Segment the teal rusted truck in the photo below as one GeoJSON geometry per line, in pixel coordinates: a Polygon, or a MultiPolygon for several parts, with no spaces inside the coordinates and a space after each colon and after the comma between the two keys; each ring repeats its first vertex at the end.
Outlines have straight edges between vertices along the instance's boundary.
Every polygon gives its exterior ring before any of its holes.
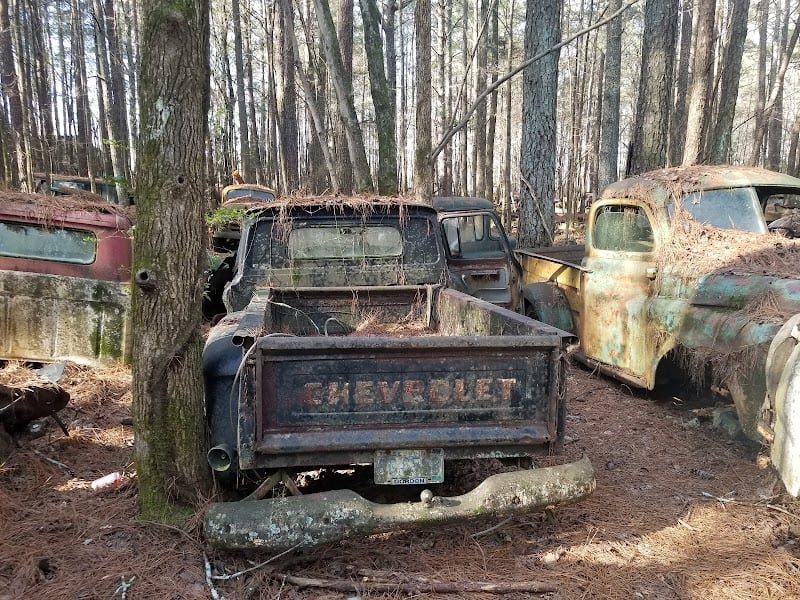
{"type": "Polygon", "coordinates": [[[773,464],[792,496],[800,494],[800,241],[769,234],[763,210],[771,205],[793,206],[800,198],[800,179],[759,169],[724,167],[694,167],[662,170],[618,182],[608,187],[591,207],[586,223],[585,245],[517,250],[523,270],[523,292],[527,314],[576,334],[580,341],[574,356],[583,363],[635,387],[649,389],[675,375],[713,389],[732,400],[744,434],[769,446],[773,464]]]}
{"type": "MultiPolygon", "coordinates": [[[[547,468],[530,468],[530,458],[556,450],[563,435],[565,420],[565,349],[572,335],[451,287],[443,225],[434,207],[400,200],[277,199],[249,211],[243,225],[233,276],[223,295],[228,314],[209,332],[203,360],[210,444],[208,460],[221,486],[240,501],[215,502],[207,510],[203,531],[211,545],[229,549],[263,547],[275,552],[358,535],[473,518],[513,514],[581,498],[594,489],[594,474],[589,459],[547,468]],[[444,490],[453,483],[452,461],[475,459],[520,459],[524,468],[482,476],[479,486],[449,496],[444,490]],[[311,478],[366,469],[368,483],[390,502],[362,496],[347,483],[319,493],[297,488],[298,474],[311,478]],[[399,489],[414,490],[417,502],[393,502],[399,489]]],[[[461,260],[455,281],[498,280],[476,262],[474,278],[461,260]]],[[[511,252],[505,242],[497,244],[493,252],[511,252]]]]}

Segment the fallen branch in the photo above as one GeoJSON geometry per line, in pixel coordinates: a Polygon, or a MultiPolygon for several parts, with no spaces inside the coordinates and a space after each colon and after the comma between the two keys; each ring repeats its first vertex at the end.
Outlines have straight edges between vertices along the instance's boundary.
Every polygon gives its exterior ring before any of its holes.
{"type": "Polygon", "coordinates": [[[363,580],[359,581],[334,580],[300,577],[286,574],[274,574],[274,578],[298,587],[321,588],[344,592],[360,592],[366,589],[371,591],[413,593],[449,593],[480,592],[500,594],[513,593],[534,593],[539,594],[557,592],[557,587],[551,584],[530,581],[498,583],[484,582],[436,582],[420,577],[401,583],[363,580]]]}
{"type": "Polygon", "coordinates": [[[300,542],[294,546],[258,564],[251,567],[229,575],[211,575],[211,579],[216,580],[229,580],[261,568],[266,565],[292,552],[300,546],[300,542]]]}
{"type": "Polygon", "coordinates": [[[493,526],[475,533],[470,537],[477,538],[492,532],[502,527],[508,523],[513,520],[514,517],[510,517],[500,522],[493,526]]]}
{"type": "Polygon", "coordinates": [[[206,583],[209,589],[211,596],[213,600],[225,600],[224,596],[221,595],[216,589],[212,580],[212,571],[210,562],[208,558],[204,552],[203,556],[204,560],[204,572],[206,583]]]}
{"type": "Polygon", "coordinates": [[[48,457],[38,450],[34,449],[33,450],[34,453],[39,456],[46,461],[65,470],[70,478],[75,477],[75,471],[67,465],[54,459],[48,457]]]}

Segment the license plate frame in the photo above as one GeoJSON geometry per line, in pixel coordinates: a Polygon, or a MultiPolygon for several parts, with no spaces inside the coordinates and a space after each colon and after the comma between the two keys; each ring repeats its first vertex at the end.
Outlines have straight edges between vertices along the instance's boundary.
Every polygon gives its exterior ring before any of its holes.
{"type": "Polygon", "coordinates": [[[444,451],[440,448],[432,449],[412,449],[380,450],[375,452],[373,464],[374,482],[380,485],[417,485],[438,484],[444,482],[444,451]]]}

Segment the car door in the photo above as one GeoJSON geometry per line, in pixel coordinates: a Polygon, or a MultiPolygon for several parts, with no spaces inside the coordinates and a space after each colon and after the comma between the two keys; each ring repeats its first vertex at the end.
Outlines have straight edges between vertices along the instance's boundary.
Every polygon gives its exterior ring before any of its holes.
{"type": "Polygon", "coordinates": [[[632,203],[612,200],[593,207],[587,239],[581,286],[583,302],[580,330],[581,350],[586,357],[613,367],[630,376],[633,381],[646,387],[651,376],[652,354],[656,346],[648,329],[648,310],[656,276],[655,247],[652,219],[645,207],[632,203]]]}
{"type": "Polygon", "coordinates": [[[445,241],[451,286],[483,300],[514,310],[518,310],[520,301],[521,268],[513,254],[511,244],[496,215],[491,211],[474,211],[442,212],[438,214],[445,241]]]}

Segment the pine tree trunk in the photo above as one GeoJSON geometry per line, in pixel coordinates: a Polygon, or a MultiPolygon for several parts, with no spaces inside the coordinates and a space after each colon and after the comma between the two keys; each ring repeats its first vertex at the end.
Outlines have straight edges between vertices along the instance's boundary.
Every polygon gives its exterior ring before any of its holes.
{"type": "Polygon", "coordinates": [[[72,48],[72,57],[76,68],[73,74],[75,95],[75,118],[77,130],[77,164],[79,173],[86,173],[91,179],[95,170],[92,150],[93,146],[90,134],[91,126],[88,99],[85,54],[85,43],[83,29],[81,25],[82,21],[81,1],[73,0],[71,16],[72,48]]]}
{"type": "Polygon", "coordinates": [[[0,0],[0,84],[7,99],[11,128],[10,134],[11,142],[8,146],[13,147],[15,154],[15,161],[11,183],[14,188],[18,187],[26,178],[24,140],[23,111],[14,63],[14,53],[10,22],[9,0],[0,0]]]}
{"type": "MultiPolygon", "coordinates": [[[[486,159],[484,182],[484,197],[493,200],[495,192],[494,187],[494,165],[495,155],[494,151],[497,119],[498,93],[496,89],[491,93],[487,112],[486,159]]],[[[499,37],[499,13],[497,4],[493,2],[490,12],[489,33],[488,42],[489,46],[487,59],[488,67],[491,71],[490,84],[494,85],[498,79],[499,63],[498,55],[499,37]]]]}
{"type": "Polygon", "coordinates": [[[360,5],[364,28],[364,42],[369,74],[371,92],[375,114],[378,145],[377,189],[380,194],[393,195],[398,193],[396,142],[395,137],[395,117],[391,100],[392,91],[389,87],[384,68],[384,55],[379,26],[380,16],[375,0],[360,0],[360,5]]]}
{"type": "Polygon", "coordinates": [[[691,0],[680,0],[681,4],[680,11],[681,26],[680,31],[680,46],[678,52],[675,80],[674,101],[673,110],[670,119],[669,148],[669,165],[679,165],[683,157],[687,118],[687,105],[689,78],[689,68],[691,60],[693,21],[693,12],[691,0]]]}
{"type": "Polygon", "coordinates": [[[710,90],[709,86],[713,78],[716,0],[697,0],[698,17],[693,56],[691,85],[689,97],[685,143],[682,161],[682,165],[692,165],[703,161],[702,150],[706,141],[708,125],[706,118],[708,113],[708,105],[710,101],[710,90]]]}
{"type": "Polygon", "coordinates": [[[296,86],[294,57],[291,45],[289,29],[294,27],[293,9],[280,2],[278,6],[278,19],[280,34],[280,60],[282,75],[282,92],[279,103],[279,129],[282,163],[282,170],[283,192],[290,192],[297,189],[299,181],[299,165],[298,144],[299,136],[297,119],[296,86]]]}
{"type": "Polygon", "coordinates": [[[416,96],[415,104],[416,108],[415,119],[416,129],[414,175],[415,197],[420,201],[430,203],[433,192],[433,171],[431,161],[431,116],[432,112],[431,83],[431,9],[430,0],[417,0],[414,13],[416,60],[415,58],[416,96]]]}
{"type": "Polygon", "coordinates": [[[255,182],[255,172],[250,145],[247,112],[247,99],[245,93],[245,75],[243,51],[243,41],[239,0],[231,0],[231,17],[234,35],[234,61],[236,73],[236,104],[237,108],[240,157],[239,171],[245,182],[251,183],[255,182]]]}
{"type": "MultiPolygon", "coordinates": [[[[606,26],[605,58],[603,76],[601,131],[598,171],[598,189],[601,190],[618,179],[618,168],[620,113],[621,48],[622,16],[618,16],[606,26]]],[[[621,0],[609,0],[608,11],[612,14],[621,8],[621,0]]]]}
{"type": "Polygon", "coordinates": [[[329,6],[327,0],[314,0],[315,10],[319,27],[320,36],[336,94],[338,107],[345,126],[345,132],[347,139],[350,159],[353,169],[355,190],[359,192],[370,192],[373,188],[362,132],[356,114],[353,96],[352,87],[349,80],[346,76],[341,58],[341,53],[329,6]]]}
{"type": "Polygon", "coordinates": [[[125,206],[129,204],[127,189],[130,177],[130,154],[129,149],[132,142],[129,133],[127,118],[126,95],[123,73],[124,69],[117,32],[116,17],[113,0],[105,0],[105,34],[107,38],[110,73],[110,88],[112,104],[110,108],[111,125],[110,129],[118,157],[118,165],[114,167],[114,173],[118,201],[125,206]]]}
{"type": "Polygon", "coordinates": [[[647,0],[645,4],[644,30],[638,99],[633,133],[628,155],[626,174],[629,176],[665,166],[667,159],[667,142],[668,138],[676,31],[675,25],[678,12],[678,0],[647,0]]]}
{"type": "MultiPolygon", "coordinates": [[[[521,181],[520,202],[519,245],[525,247],[550,246],[553,242],[553,235],[556,165],[556,130],[559,51],[553,51],[524,69],[523,82],[522,131],[520,161],[520,177],[521,181]]],[[[525,39],[525,59],[530,58],[560,42],[561,0],[527,0],[525,39]]]]}
{"type": "MultiPolygon", "coordinates": [[[[486,101],[484,100],[479,103],[474,115],[474,134],[473,147],[474,169],[473,173],[474,181],[473,189],[475,194],[482,197],[486,197],[486,183],[485,179],[487,163],[487,138],[486,134],[487,120],[487,110],[486,101]]],[[[474,87],[473,93],[476,98],[486,87],[486,75],[488,55],[488,43],[487,36],[488,0],[479,0],[476,4],[477,13],[476,22],[479,28],[478,35],[476,39],[477,48],[474,87]]]]}
{"type": "Polygon", "coordinates": [[[724,46],[723,56],[720,66],[721,72],[717,114],[712,136],[710,162],[714,164],[724,164],[729,162],[732,135],[736,104],[738,95],[743,53],[747,35],[748,15],[750,0],[731,0],[729,7],[729,21],[728,38],[724,46]]]}
{"type": "Polygon", "coordinates": [[[175,513],[175,503],[196,503],[209,495],[211,480],[205,457],[206,440],[201,367],[202,342],[200,332],[202,291],[201,274],[205,265],[203,201],[209,86],[209,30],[207,5],[202,1],[179,4],[166,0],[147,0],[142,3],[140,110],[142,127],[138,145],[137,229],[135,237],[133,306],[133,411],[135,427],[135,452],[140,510],[146,519],[171,521],[183,516],[175,513]]]}

